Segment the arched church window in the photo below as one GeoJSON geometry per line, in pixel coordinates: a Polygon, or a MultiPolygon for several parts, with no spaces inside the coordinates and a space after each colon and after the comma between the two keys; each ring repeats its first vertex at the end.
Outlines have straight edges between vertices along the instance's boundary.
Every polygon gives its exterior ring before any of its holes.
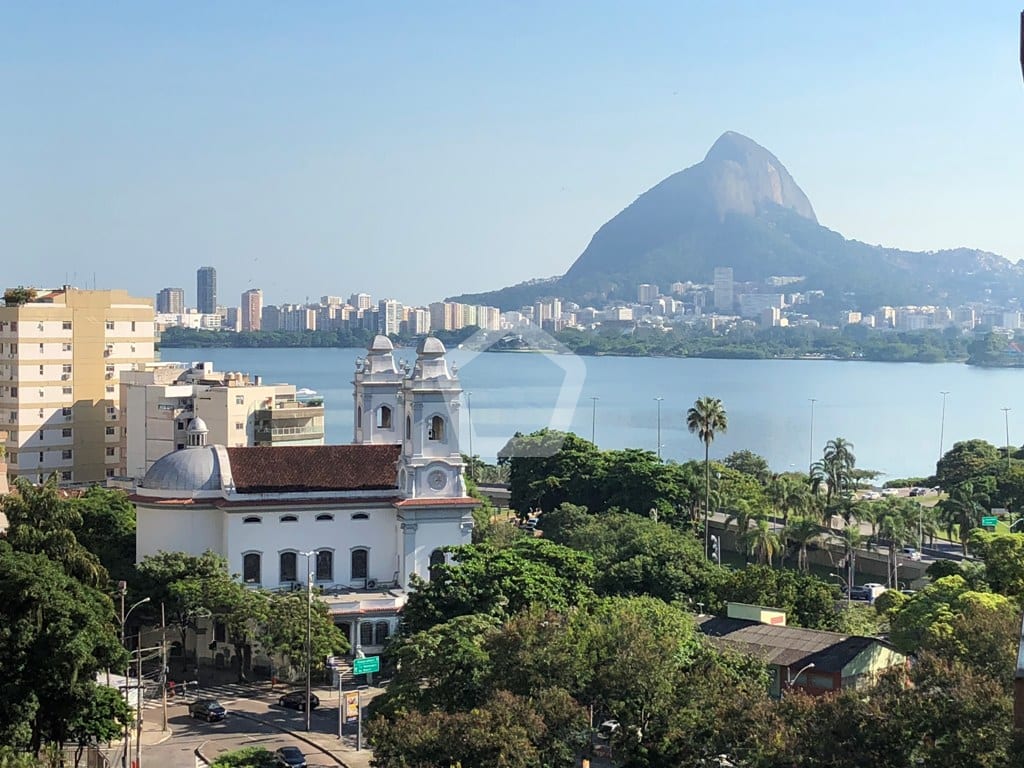
{"type": "Polygon", "coordinates": [[[281,552],[279,559],[280,567],[280,582],[284,583],[288,583],[297,581],[297,554],[294,552],[281,552]]]}
{"type": "Polygon", "coordinates": [[[357,407],[356,422],[356,426],[360,428],[362,427],[362,410],[361,405],[357,407]]]}
{"type": "Polygon", "coordinates": [[[260,553],[250,552],[243,555],[243,579],[246,584],[261,584],[261,557],[260,553]]]}
{"type": "Polygon", "coordinates": [[[412,433],[411,422],[411,418],[407,415],[405,426],[405,438],[410,440],[412,433]]]}
{"type": "Polygon", "coordinates": [[[364,548],[359,548],[351,550],[351,579],[368,579],[368,550],[364,548]]]}
{"type": "Polygon", "coordinates": [[[329,550],[319,550],[316,555],[316,581],[327,582],[333,581],[333,552],[329,550]]]}
{"type": "Polygon", "coordinates": [[[386,621],[379,621],[374,624],[374,645],[384,645],[389,637],[390,631],[390,624],[386,621]]]}
{"type": "Polygon", "coordinates": [[[392,429],[392,409],[386,405],[382,405],[377,412],[377,429],[392,429]]]}
{"type": "Polygon", "coordinates": [[[366,621],[360,623],[360,645],[370,646],[374,644],[374,627],[373,622],[366,621]]]}
{"type": "Polygon", "coordinates": [[[440,549],[435,549],[431,554],[429,560],[430,579],[435,580],[440,575],[439,566],[444,565],[446,561],[445,553],[440,549]]]}
{"type": "Polygon", "coordinates": [[[428,440],[437,441],[445,441],[445,421],[441,416],[436,415],[431,418],[428,433],[428,440]]]}

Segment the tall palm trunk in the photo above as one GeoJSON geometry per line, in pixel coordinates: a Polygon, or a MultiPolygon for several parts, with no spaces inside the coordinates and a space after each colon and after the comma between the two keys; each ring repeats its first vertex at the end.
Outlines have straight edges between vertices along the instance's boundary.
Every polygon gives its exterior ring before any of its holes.
{"type": "Polygon", "coordinates": [[[710,478],[709,455],[709,442],[705,440],[705,508],[704,535],[705,557],[709,556],[710,500],[710,478]]]}

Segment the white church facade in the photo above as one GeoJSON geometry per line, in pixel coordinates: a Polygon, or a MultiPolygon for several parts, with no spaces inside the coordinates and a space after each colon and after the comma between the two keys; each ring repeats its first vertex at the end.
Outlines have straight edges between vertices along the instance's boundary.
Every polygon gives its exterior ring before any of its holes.
{"type": "Polygon", "coordinates": [[[379,335],[357,364],[354,380],[355,442],[349,445],[246,447],[207,446],[205,425],[198,418],[189,426],[188,448],[162,457],[150,469],[132,495],[137,511],[137,559],[163,551],[180,551],[196,555],[211,550],[226,557],[230,570],[254,588],[300,590],[311,579],[339,625],[347,632],[353,649],[374,652],[395,629],[413,575],[429,581],[431,567],[444,559],[443,547],[471,542],[473,508],[479,503],[466,495],[459,444],[460,386],[439,340],[428,336],[419,345],[414,366],[397,367],[391,341],[379,335]]]}

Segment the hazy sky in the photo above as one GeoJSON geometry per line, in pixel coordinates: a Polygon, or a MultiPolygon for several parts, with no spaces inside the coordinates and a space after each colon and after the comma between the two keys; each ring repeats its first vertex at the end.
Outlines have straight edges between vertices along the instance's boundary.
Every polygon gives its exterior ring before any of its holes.
{"type": "Polygon", "coordinates": [[[972,246],[1017,259],[1023,256],[1024,98],[1018,53],[1020,1],[875,3],[761,2],[587,2],[265,3],[80,3],[5,2],[0,9],[0,284],[76,285],[125,288],[148,297],[164,286],[184,286],[188,303],[195,303],[195,268],[209,263],[218,269],[220,304],[237,305],[240,291],[260,286],[271,303],[359,291],[416,303],[565,272],[599,226],[663,177],[699,161],[722,131],[738,130],[775,152],[810,198],[821,223],[860,240],[913,249],[972,246]]]}

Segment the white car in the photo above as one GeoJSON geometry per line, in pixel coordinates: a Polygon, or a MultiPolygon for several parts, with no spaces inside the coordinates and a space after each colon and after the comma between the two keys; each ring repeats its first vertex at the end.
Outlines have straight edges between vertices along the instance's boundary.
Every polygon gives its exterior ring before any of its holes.
{"type": "Polygon", "coordinates": [[[909,559],[913,561],[921,561],[921,553],[913,547],[903,547],[902,554],[909,559]]]}

